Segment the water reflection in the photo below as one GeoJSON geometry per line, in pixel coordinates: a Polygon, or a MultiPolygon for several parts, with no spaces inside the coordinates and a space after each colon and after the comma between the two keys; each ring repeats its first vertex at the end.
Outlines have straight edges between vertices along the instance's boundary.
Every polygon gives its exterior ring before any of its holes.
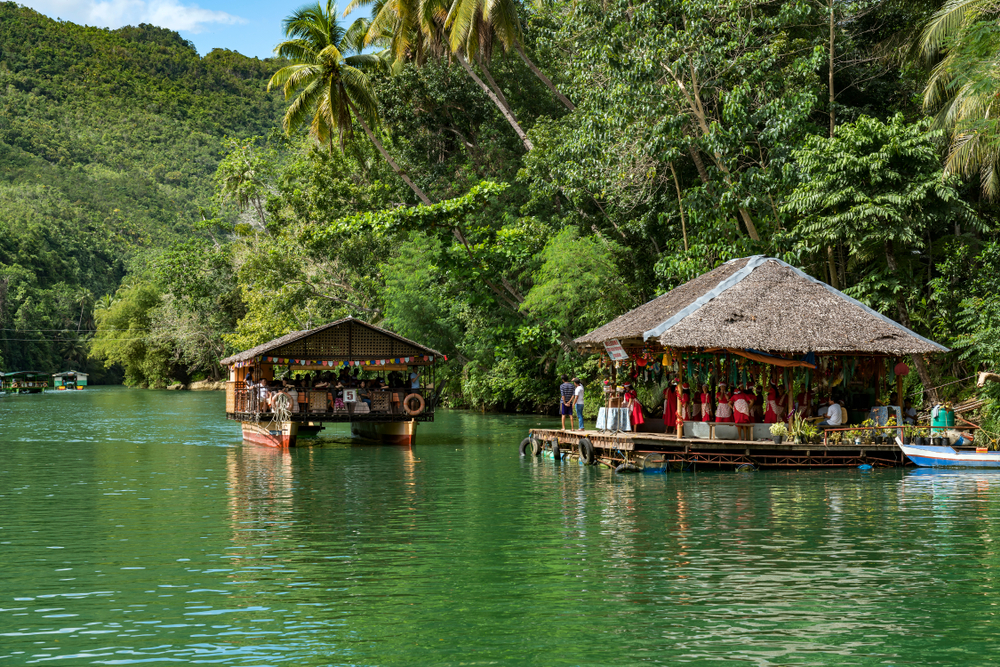
{"type": "Polygon", "coordinates": [[[6,559],[0,586],[0,657],[12,663],[113,664],[146,661],[229,664],[619,664],[735,661],[760,665],[990,662],[998,562],[993,536],[999,515],[1000,478],[984,471],[791,471],[616,475],[605,469],[516,456],[516,445],[533,418],[441,413],[413,450],[355,446],[343,441],[289,451],[243,446],[211,396],[133,392],[97,394],[72,400],[0,405],[7,421],[0,472],[0,548],[6,559]],[[77,423],[72,429],[59,422],[69,414],[77,423]]]}

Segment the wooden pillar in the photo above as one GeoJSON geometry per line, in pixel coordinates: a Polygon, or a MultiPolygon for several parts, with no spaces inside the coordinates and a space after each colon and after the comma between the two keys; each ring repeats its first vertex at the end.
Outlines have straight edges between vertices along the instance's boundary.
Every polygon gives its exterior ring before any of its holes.
{"type": "MultiPolygon", "coordinates": [[[[902,410],[904,402],[903,397],[903,376],[896,374],[897,401],[898,401],[900,409],[902,410]]],[[[901,362],[901,358],[896,358],[896,366],[901,362]]]]}
{"type": "Polygon", "coordinates": [[[685,380],[685,364],[683,354],[679,354],[679,368],[676,400],[677,412],[677,438],[683,438],[683,408],[681,398],[683,392],[682,387],[685,380]]]}
{"type": "Polygon", "coordinates": [[[787,414],[786,416],[788,425],[792,423],[795,397],[794,394],[794,374],[796,370],[793,366],[790,372],[790,377],[786,377],[787,407],[787,414]]]}

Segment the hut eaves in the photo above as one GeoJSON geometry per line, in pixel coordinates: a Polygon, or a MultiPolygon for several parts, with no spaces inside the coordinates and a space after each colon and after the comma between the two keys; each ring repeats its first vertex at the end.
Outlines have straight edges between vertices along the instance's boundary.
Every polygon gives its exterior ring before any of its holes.
{"type": "MultiPolygon", "coordinates": [[[[437,356],[444,356],[438,351],[427,347],[387,330],[349,316],[348,317],[308,330],[295,331],[224,359],[220,363],[225,366],[235,363],[247,361],[274,351],[296,342],[337,327],[348,325],[359,325],[378,335],[385,336],[398,342],[415,348],[421,354],[437,356]]],[[[322,358],[318,355],[313,355],[317,358],[322,358]]]]}
{"type": "Polygon", "coordinates": [[[623,338],[639,344],[638,338],[628,326],[611,327],[621,319],[636,323],[658,320],[642,332],[641,341],[653,340],[667,347],[684,349],[705,348],[729,348],[787,353],[833,353],[902,355],[946,352],[946,348],[917,334],[828,285],[775,258],[756,256],[731,261],[576,340],[581,350],[593,351],[606,340],[623,338]],[[669,299],[677,292],[682,292],[681,298],[669,299]]]}

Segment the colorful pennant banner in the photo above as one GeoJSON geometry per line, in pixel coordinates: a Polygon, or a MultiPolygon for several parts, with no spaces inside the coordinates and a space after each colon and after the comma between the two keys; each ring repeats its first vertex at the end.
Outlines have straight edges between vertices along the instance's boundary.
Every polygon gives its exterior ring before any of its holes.
{"type": "MultiPolygon", "coordinates": [[[[269,356],[264,356],[252,361],[237,362],[234,367],[241,368],[251,366],[260,362],[287,365],[322,366],[336,368],[355,366],[376,366],[390,364],[400,364],[421,361],[434,363],[434,357],[430,355],[392,358],[386,359],[337,361],[284,358],[269,356]]],[[[447,361],[447,356],[443,356],[443,360],[447,361]]]]}

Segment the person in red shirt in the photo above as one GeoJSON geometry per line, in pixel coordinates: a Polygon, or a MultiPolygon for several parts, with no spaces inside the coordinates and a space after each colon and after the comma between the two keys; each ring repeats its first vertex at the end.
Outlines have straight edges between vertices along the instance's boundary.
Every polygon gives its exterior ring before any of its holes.
{"type": "Polygon", "coordinates": [[[733,422],[733,412],[731,402],[731,398],[728,392],[726,383],[719,383],[718,390],[716,394],[717,409],[716,410],[716,422],[733,422]]]}
{"type": "Polygon", "coordinates": [[[664,404],[664,422],[667,430],[675,429],[677,424],[677,390],[675,381],[671,380],[668,384],[667,388],[663,390],[664,404]]]}
{"type": "Polygon", "coordinates": [[[752,423],[752,409],[754,397],[748,392],[743,389],[738,387],[732,398],[734,411],[734,420],[737,424],[752,423]]]}
{"type": "Polygon", "coordinates": [[[701,406],[701,420],[704,422],[708,422],[712,421],[712,406],[710,389],[708,384],[704,384],[702,387],[702,391],[699,397],[699,402],[701,406]]]}

